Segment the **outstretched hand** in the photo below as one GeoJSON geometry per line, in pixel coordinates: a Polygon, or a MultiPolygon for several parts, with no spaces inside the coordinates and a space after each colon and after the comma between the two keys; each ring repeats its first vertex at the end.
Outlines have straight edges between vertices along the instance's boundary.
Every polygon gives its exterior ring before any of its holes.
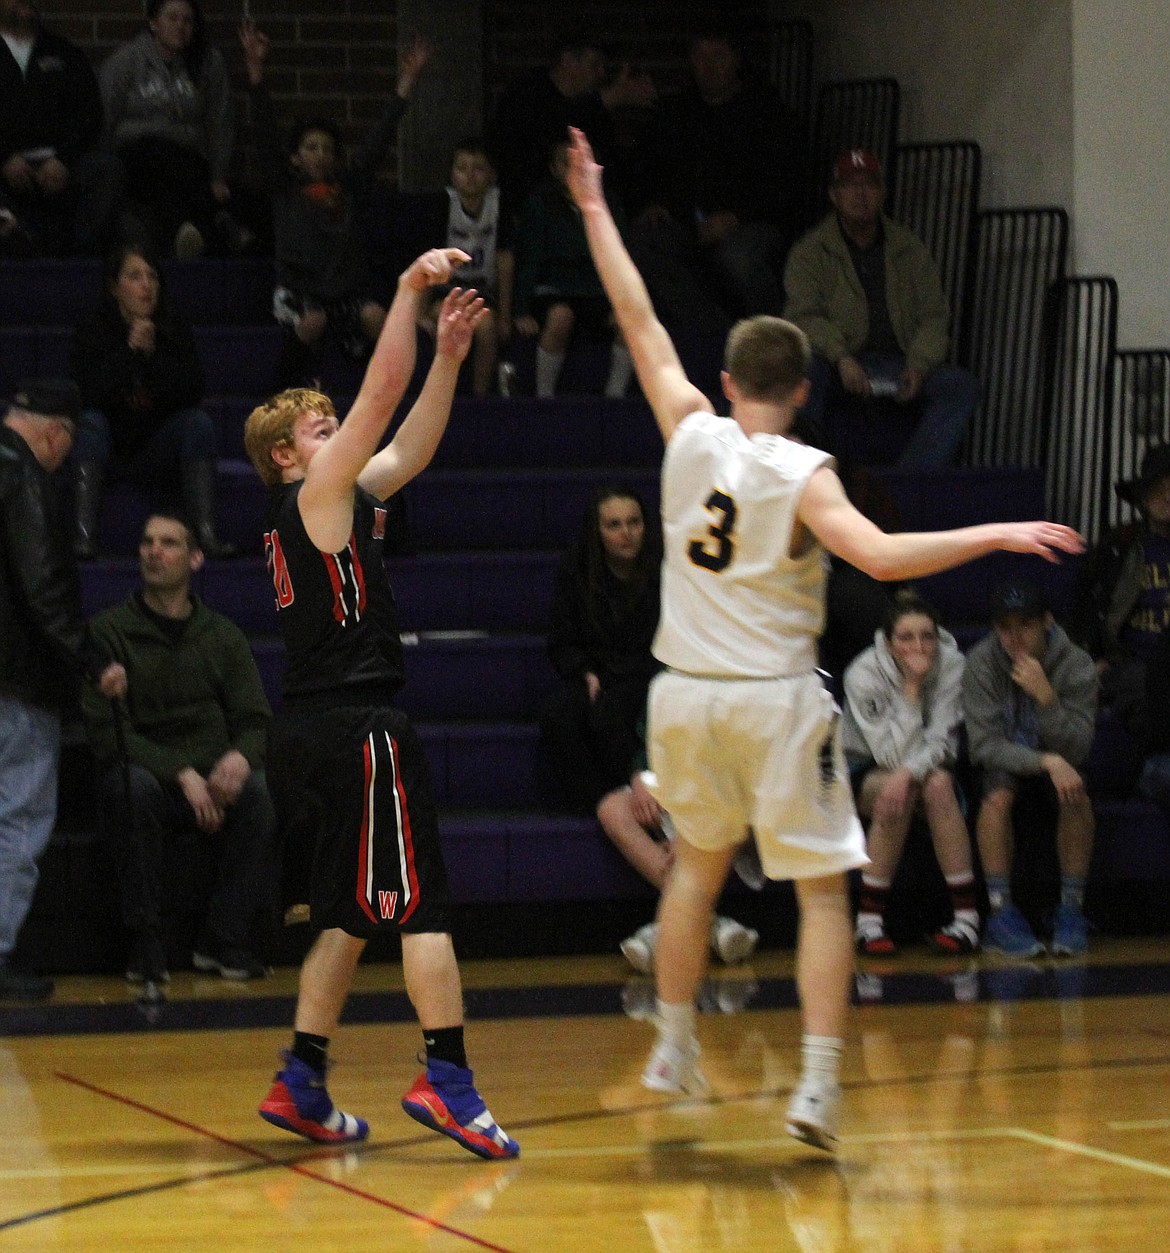
{"type": "Polygon", "coordinates": [[[583,211],[589,208],[603,206],[605,202],[602,181],[603,167],[596,162],[592,148],[584,133],[577,128],[569,127],[570,143],[568,154],[569,163],[566,182],[574,203],[583,211]]]}
{"type": "Polygon", "coordinates": [[[465,290],[456,287],[446,296],[440,309],[437,322],[436,351],[438,355],[448,356],[459,362],[464,360],[470,348],[476,327],[486,314],[486,305],[474,289],[465,290]]]}
{"type": "Polygon", "coordinates": [[[1072,528],[1059,523],[1043,522],[1005,523],[1005,531],[1000,547],[1006,551],[1037,555],[1053,563],[1059,563],[1061,553],[1077,555],[1085,551],[1086,543],[1082,536],[1072,528]]]}
{"type": "Polygon", "coordinates": [[[449,282],[455,269],[471,261],[470,255],[457,248],[436,248],[428,251],[416,259],[402,275],[400,281],[413,291],[421,292],[432,286],[437,286],[449,282]]]}

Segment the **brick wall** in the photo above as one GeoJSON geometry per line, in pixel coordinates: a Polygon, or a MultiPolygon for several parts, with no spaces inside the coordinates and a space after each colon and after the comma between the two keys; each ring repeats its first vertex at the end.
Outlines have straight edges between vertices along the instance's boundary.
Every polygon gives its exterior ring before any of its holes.
{"type": "MultiPolygon", "coordinates": [[[[250,12],[274,42],[269,61],[269,85],[281,115],[325,115],[337,119],[348,139],[354,139],[378,113],[395,83],[397,29],[391,0],[249,0],[250,12]]],[[[113,49],[143,28],[143,0],[40,0],[40,11],[47,24],[84,47],[97,67],[113,49]]],[[[204,0],[202,6],[211,40],[225,55],[243,107],[244,70],[236,32],[244,1],[204,0]]]]}
{"type": "MultiPolygon", "coordinates": [[[[243,96],[244,76],[236,29],[244,4],[273,41],[268,81],[281,116],[327,115],[336,118],[350,142],[376,117],[395,82],[397,29],[395,0],[206,0],[202,4],[211,40],[224,52],[240,94],[241,118],[247,117],[243,96]]],[[[568,13],[604,38],[617,54],[627,55],[650,70],[661,87],[669,89],[680,84],[687,34],[697,21],[712,13],[712,0],[584,0],[572,7],[547,0],[465,0],[470,8],[483,8],[484,46],[484,94],[488,110],[499,88],[517,74],[545,61],[551,40],[568,13]]],[[[143,27],[143,0],[39,0],[45,22],[86,49],[95,65],[143,27]]],[[[735,12],[761,23],[767,6],[764,0],[731,0],[735,12]]],[[[443,31],[423,30],[432,40],[442,43],[443,31]]],[[[763,55],[763,38],[748,50],[763,55]]]]}

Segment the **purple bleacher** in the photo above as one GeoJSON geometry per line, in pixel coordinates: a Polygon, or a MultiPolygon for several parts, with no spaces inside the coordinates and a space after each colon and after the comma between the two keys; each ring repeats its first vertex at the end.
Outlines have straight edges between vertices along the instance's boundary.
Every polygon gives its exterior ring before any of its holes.
{"type": "Polygon", "coordinates": [[[443,725],[443,732],[447,749],[445,799],[438,803],[453,808],[530,809],[538,803],[536,780],[537,727],[530,723],[492,723],[478,724],[459,723],[443,725]]]}
{"type": "Polygon", "coordinates": [[[274,284],[272,261],[261,258],[202,258],[188,261],[167,260],[162,267],[169,299],[197,326],[238,325],[265,326],[272,322],[272,292],[274,284]]]}
{"type": "Polygon", "coordinates": [[[609,400],[594,396],[564,396],[551,401],[522,397],[459,398],[455,403],[448,427],[433,463],[435,468],[480,468],[488,465],[522,467],[608,465],[655,465],[661,460],[662,442],[648,406],[641,399],[609,400]]]}
{"type": "MultiPolygon", "coordinates": [[[[872,470],[860,506],[870,506],[879,525],[911,531],[946,529],[996,521],[1026,521],[1046,517],[1044,470],[1032,468],[951,468],[928,471],[911,471],[887,467],[872,470]]],[[[938,608],[946,624],[985,623],[987,602],[992,589],[1003,580],[1025,578],[1043,586],[1058,617],[1068,606],[1078,561],[1074,557],[1053,564],[1038,557],[998,552],[961,567],[915,581],[925,597],[938,608]]]]}
{"type": "Polygon", "coordinates": [[[274,323],[251,326],[196,326],[195,333],[199,355],[205,373],[207,394],[266,396],[270,393],[281,347],[283,329],[274,323]]]}
{"type": "Polygon", "coordinates": [[[619,470],[592,467],[581,469],[427,471],[406,488],[411,529],[416,543],[425,549],[563,548],[574,542],[592,495],[599,485],[617,478],[641,491],[652,514],[658,510],[658,471],[654,468],[623,468],[619,470]]]}
{"type": "Polygon", "coordinates": [[[547,628],[559,555],[554,552],[465,552],[461,553],[426,553],[415,557],[391,559],[389,569],[404,630],[479,629],[491,631],[543,631],[547,628]]]}
{"type": "MultiPolygon", "coordinates": [[[[124,557],[104,559],[82,563],[79,569],[83,611],[88,618],[103,610],[122,603],[131,593],[141,588],[141,578],[137,560],[124,557]]],[[[193,583],[193,590],[199,591],[197,575],[193,583]]]]}
{"type": "Polygon", "coordinates": [[[602,832],[593,818],[556,815],[518,814],[507,819],[507,834],[509,851],[507,897],[509,901],[590,900],[653,896],[653,890],[629,866],[602,832]]]}
{"type": "Polygon", "coordinates": [[[487,635],[468,638],[437,638],[425,635],[405,649],[406,681],[397,701],[413,719],[450,719],[533,720],[553,687],[554,673],[546,655],[544,637],[532,635],[487,635]]]}
{"type": "Polygon", "coordinates": [[[208,605],[227,616],[248,635],[275,635],[279,632],[274,589],[263,559],[258,557],[208,562],[200,573],[199,593],[208,605]]]}
{"type": "Polygon", "coordinates": [[[215,424],[219,443],[219,455],[224,458],[246,460],[246,455],[243,436],[245,421],[259,401],[260,397],[240,395],[209,395],[202,405],[215,424]]]}
{"type": "Polygon", "coordinates": [[[27,377],[50,375],[62,376],[68,373],[69,342],[72,332],[71,328],[25,326],[0,328],[0,380],[3,384],[5,397],[9,395],[19,381],[27,377]]]}
{"type": "MultiPolygon", "coordinates": [[[[248,259],[202,259],[191,261],[167,260],[163,265],[163,279],[170,299],[195,324],[266,324],[271,321],[273,272],[271,260],[252,258],[248,259]]],[[[0,326],[72,327],[99,301],[102,263],[91,259],[38,259],[0,261],[0,326]]]]}
{"type": "Polygon", "coordinates": [[[101,266],[98,261],[85,259],[30,259],[0,262],[0,326],[49,327],[73,326],[96,303],[99,294],[101,266]]]}
{"type": "MultiPolygon", "coordinates": [[[[476,635],[470,638],[436,638],[424,635],[405,647],[406,682],[396,701],[415,720],[449,720],[532,721],[552,689],[555,677],[546,655],[543,636],[476,635]]],[[[272,637],[255,637],[250,641],[264,687],[274,708],[280,706],[285,657],[282,642],[272,637]]]]}
{"type": "Polygon", "coordinates": [[[1170,829],[1165,812],[1157,805],[1142,799],[1106,799],[1095,802],[1097,826],[1090,878],[1123,883],[1137,880],[1170,881],[1170,829]]]}
{"type": "Polygon", "coordinates": [[[446,814],[440,816],[440,829],[448,877],[453,898],[457,901],[493,903],[510,901],[508,877],[510,854],[510,825],[506,817],[492,814],[472,815],[446,814]]]}

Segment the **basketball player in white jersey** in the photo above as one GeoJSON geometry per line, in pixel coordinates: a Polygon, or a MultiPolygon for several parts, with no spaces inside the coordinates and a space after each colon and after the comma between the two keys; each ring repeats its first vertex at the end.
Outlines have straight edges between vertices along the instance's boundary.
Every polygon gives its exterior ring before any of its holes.
{"type": "Polygon", "coordinates": [[[834,1150],[840,1090],[838,1075],[852,978],[852,931],[845,873],[868,861],[843,764],[836,706],[815,668],[824,612],[826,549],[882,581],[922,577],[1001,549],[1058,560],[1059,552],[1080,552],[1084,543],[1072,529],[1048,522],[990,524],[944,532],[885,534],[848,502],[829,455],[785,437],[807,394],[808,344],[800,329],[775,317],[756,317],[737,324],[728,337],[722,379],[732,418],[715,417],[710,401],[689,382],[605,205],[599,168],[583,133],[573,130],[568,187],[581,212],[593,257],[667,446],[662,469],[662,513],[665,543],[661,617],[653,651],[665,667],[650,689],[648,748],[661,802],[678,828],[675,865],[661,897],[656,967],[658,1038],[642,1078],[651,1090],[694,1093],[705,1091],[695,1030],[695,994],[704,973],[711,912],[747,828],[753,829],[763,867],[770,879],[794,879],[799,907],[797,982],[802,1012],[802,1075],[785,1117],[788,1133],[821,1149],[834,1150]]]}

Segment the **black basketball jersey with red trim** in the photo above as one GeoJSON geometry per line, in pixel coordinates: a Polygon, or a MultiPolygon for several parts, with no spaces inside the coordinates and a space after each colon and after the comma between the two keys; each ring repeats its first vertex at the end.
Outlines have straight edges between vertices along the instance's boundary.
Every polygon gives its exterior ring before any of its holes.
{"type": "Polygon", "coordinates": [[[285,699],[377,691],[385,698],[403,683],[403,661],[398,614],[382,555],[386,510],[380,501],[358,487],[356,491],[353,528],[348,545],[338,553],[322,553],[308,537],[297,502],[301,482],[280,485],[270,490],[264,543],[266,559],[275,590],[278,618],[288,657],[283,689],[285,699]]]}

